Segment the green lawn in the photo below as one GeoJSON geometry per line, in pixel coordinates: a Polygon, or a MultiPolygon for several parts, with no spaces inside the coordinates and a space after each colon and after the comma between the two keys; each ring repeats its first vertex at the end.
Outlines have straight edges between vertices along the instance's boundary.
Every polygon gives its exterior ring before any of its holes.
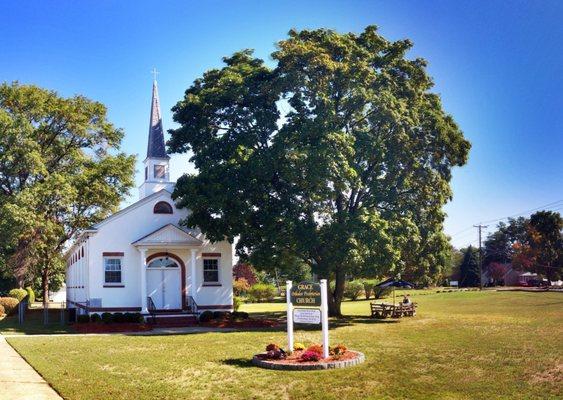
{"type": "Polygon", "coordinates": [[[19,334],[41,334],[64,333],[74,333],[73,329],[67,325],[60,325],[60,309],[49,309],[49,315],[48,324],[44,326],[43,319],[43,310],[35,308],[27,311],[25,315],[25,319],[24,324],[20,325],[17,314],[0,320],[0,334],[8,335],[19,334]]]}
{"type": "MultiPolygon", "coordinates": [[[[265,370],[252,367],[247,360],[271,341],[285,343],[284,332],[242,332],[140,337],[123,335],[86,337],[82,336],[8,338],[9,342],[67,399],[361,399],[500,399],[561,398],[563,378],[563,293],[496,292],[490,291],[412,295],[419,304],[419,316],[395,322],[378,322],[367,318],[369,306],[367,301],[346,302],[342,310],[354,317],[332,322],[331,343],[341,342],[366,354],[366,363],[349,369],[326,371],[286,372],[265,370]]],[[[245,305],[245,310],[257,313],[283,310],[283,304],[245,305]]],[[[304,342],[320,341],[320,331],[297,331],[296,340],[304,342]]]]}

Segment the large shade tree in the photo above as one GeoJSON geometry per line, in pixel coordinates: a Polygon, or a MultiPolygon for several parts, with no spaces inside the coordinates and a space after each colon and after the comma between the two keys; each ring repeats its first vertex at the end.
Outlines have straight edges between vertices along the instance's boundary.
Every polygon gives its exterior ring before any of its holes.
{"type": "Polygon", "coordinates": [[[375,27],[370,25],[362,34],[341,34],[325,29],[289,32],[289,38],[278,43],[278,49],[271,56],[276,65],[271,67],[246,50],[225,58],[224,68],[207,71],[188,88],[183,99],[173,108],[175,121],[181,126],[171,131],[170,148],[172,152],[194,152],[191,158],[199,172],[179,179],[174,195],[179,205],[192,211],[184,224],[200,227],[213,240],[238,238],[237,252],[258,267],[265,267],[282,255],[295,257],[309,265],[318,276],[335,282],[328,300],[331,315],[339,315],[346,275],[371,276],[405,270],[419,270],[423,274],[431,274],[436,263],[447,262],[448,242],[442,232],[443,214],[441,207],[452,196],[449,184],[452,167],[465,164],[470,146],[452,118],[444,112],[438,95],[431,92],[432,84],[423,59],[408,59],[406,55],[412,45],[408,40],[392,42],[379,35],[375,27]]]}
{"type": "Polygon", "coordinates": [[[77,232],[101,220],[117,208],[121,200],[133,184],[134,158],[118,151],[123,134],[121,130],[115,128],[107,119],[105,106],[81,96],[65,98],[52,91],[45,90],[35,86],[14,84],[0,84],[0,254],[1,262],[17,279],[20,285],[41,276],[44,295],[49,291],[48,283],[56,275],[65,270],[62,252],[69,239],[77,232]]]}

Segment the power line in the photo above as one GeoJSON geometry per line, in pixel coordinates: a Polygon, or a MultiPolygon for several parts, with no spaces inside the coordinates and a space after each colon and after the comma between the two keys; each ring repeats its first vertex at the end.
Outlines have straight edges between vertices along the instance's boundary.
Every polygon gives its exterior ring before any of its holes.
{"type": "Polygon", "coordinates": [[[485,221],[482,222],[485,223],[491,223],[518,216],[532,212],[537,210],[557,204],[557,207],[561,205],[556,203],[558,203],[563,202],[563,198],[554,202],[544,205],[528,210],[524,211],[505,217],[502,218],[485,221]]]}
{"type": "MultiPolygon", "coordinates": [[[[553,206],[558,208],[551,207],[553,208],[547,211],[558,211],[563,209],[563,204],[556,204],[563,202],[563,198],[559,200],[555,201],[535,208],[517,213],[511,215],[506,217],[491,220],[483,221],[482,224],[497,222],[502,220],[529,213],[546,207],[553,206]]],[[[450,238],[453,238],[461,234],[466,233],[461,236],[466,236],[468,231],[469,231],[475,226],[473,225],[462,230],[450,235],[450,238]]]]}

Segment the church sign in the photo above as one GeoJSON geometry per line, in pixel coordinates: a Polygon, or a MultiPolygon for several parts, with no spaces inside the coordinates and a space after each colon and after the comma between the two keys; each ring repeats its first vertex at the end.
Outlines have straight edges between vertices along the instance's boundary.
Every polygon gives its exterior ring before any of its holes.
{"type": "Polygon", "coordinates": [[[302,306],[321,307],[321,288],[320,284],[312,282],[301,282],[292,288],[290,292],[290,300],[293,305],[298,306],[302,306]]]}
{"type": "Polygon", "coordinates": [[[328,314],[328,285],[326,279],[321,279],[320,283],[310,282],[300,282],[294,286],[291,281],[286,281],[287,324],[288,351],[292,352],[294,348],[294,323],[321,325],[323,350],[323,358],[329,358],[329,337],[328,314]],[[309,308],[296,308],[298,307],[311,307],[309,308]]]}
{"type": "Polygon", "coordinates": [[[307,308],[295,308],[293,311],[293,322],[295,323],[308,324],[312,324],[317,325],[321,323],[321,312],[319,309],[307,308]]]}

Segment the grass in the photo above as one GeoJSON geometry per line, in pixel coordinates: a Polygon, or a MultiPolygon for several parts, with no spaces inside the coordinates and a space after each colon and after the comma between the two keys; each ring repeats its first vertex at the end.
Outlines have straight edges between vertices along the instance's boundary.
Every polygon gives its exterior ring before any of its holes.
{"type": "MultiPolygon", "coordinates": [[[[381,322],[368,319],[368,301],[345,302],[342,310],[351,317],[332,322],[331,343],[343,343],[366,354],[366,363],[347,369],[327,371],[287,372],[265,370],[252,367],[248,359],[270,342],[286,343],[284,331],[261,331],[141,337],[121,335],[110,336],[14,337],[7,339],[46,379],[66,399],[232,399],[473,399],[477,398],[504,399],[560,398],[563,379],[563,316],[561,312],[563,293],[495,292],[413,294],[413,300],[419,302],[419,316],[394,322],[381,322]]],[[[279,304],[249,304],[243,310],[255,313],[281,312],[284,306],[279,304]]],[[[320,331],[296,331],[296,340],[307,343],[320,341],[320,331]]]]}
{"type": "Polygon", "coordinates": [[[24,324],[19,324],[17,315],[13,315],[0,320],[0,334],[7,335],[12,335],[16,334],[20,335],[41,334],[72,333],[75,331],[68,326],[60,324],[60,309],[49,309],[49,323],[46,325],[43,324],[43,309],[31,309],[26,312],[24,324]]]}

